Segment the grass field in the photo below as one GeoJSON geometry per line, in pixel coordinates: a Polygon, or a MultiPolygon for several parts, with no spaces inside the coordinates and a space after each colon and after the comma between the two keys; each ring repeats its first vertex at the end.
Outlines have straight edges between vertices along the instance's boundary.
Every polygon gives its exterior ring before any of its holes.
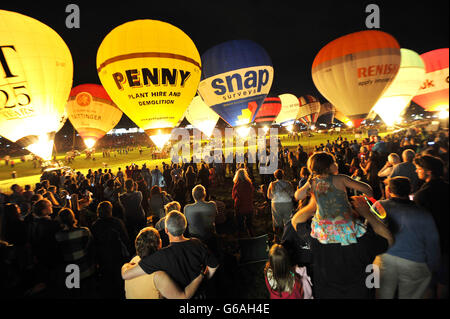
{"type": "MultiPolygon", "coordinates": [[[[94,157],[95,161],[91,159],[86,159],[86,155],[77,156],[70,166],[75,170],[80,171],[85,175],[89,168],[96,170],[100,168],[105,168],[105,163],[107,164],[106,168],[111,169],[114,173],[120,166],[123,170],[126,165],[133,163],[141,166],[145,163],[151,169],[157,165],[161,167],[163,161],[170,163],[170,158],[162,159],[152,160],[151,148],[143,148],[142,156],[137,149],[130,152],[126,155],[121,155],[117,154],[107,158],[102,158],[102,152],[97,152],[94,157]]],[[[21,162],[19,158],[13,158],[15,164],[14,168],[5,165],[3,160],[0,164],[0,191],[8,192],[11,185],[16,183],[20,185],[32,184],[39,182],[39,178],[41,174],[41,168],[33,168],[33,161],[21,162]],[[16,171],[16,179],[12,178],[11,174],[13,170],[16,171]]],[[[284,147],[292,148],[296,148],[300,143],[308,153],[316,145],[337,139],[337,135],[319,134],[315,134],[311,137],[302,137],[300,141],[289,139],[284,135],[279,136],[284,147]]],[[[355,135],[351,133],[342,133],[341,136],[351,140],[355,139],[355,135]]],[[[57,160],[64,161],[64,154],[58,154],[57,160]]]]}

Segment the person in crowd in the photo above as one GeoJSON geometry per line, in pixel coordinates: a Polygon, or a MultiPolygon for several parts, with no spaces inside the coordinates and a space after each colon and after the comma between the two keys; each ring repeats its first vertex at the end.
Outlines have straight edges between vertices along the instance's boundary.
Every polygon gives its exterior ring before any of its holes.
{"type": "Polygon", "coordinates": [[[274,234],[279,238],[280,238],[285,224],[289,221],[294,208],[293,201],[294,190],[291,183],[288,181],[284,180],[284,171],[278,168],[274,173],[275,181],[270,183],[267,192],[267,198],[271,200],[272,221],[274,234]]]}
{"type": "Polygon", "coordinates": [[[155,224],[156,224],[158,220],[164,217],[165,215],[164,206],[165,202],[163,194],[160,187],[155,185],[151,188],[150,193],[149,205],[150,209],[150,214],[154,225],[155,224]]]}
{"type": "Polygon", "coordinates": [[[295,265],[292,265],[287,251],[281,244],[273,244],[269,251],[269,259],[265,266],[264,273],[266,286],[270,294],[270,299],[304,299],[305,295],[300,275],[295,270],[295,265]]]}
{"type": "Polygon", "coordinates": [[[307,167],[305,166],[303,166],[300,170],[300,177],[298,185],[298,188],[300,188],[304,186],[308,180],[310,175],[310,173],[307,167]]]}
{"type": "Polygon", "coordinates": [[[198,173],[198,179],[201,185],[203,185],[205,188],[207,196],[209,196],[210,192],[210,181],[209,176],[210,178],[210,173],[208,167],[206,163],[202,163],[201,166],[201,167],[198,173]]]}
{"type": "Polygon", "coordinates": [[[232,198],[234,201],[234,205],[235,215],[238,231],[239,236],[244,236],[247,231],[251,238],[254,236],[252,222],[254,211],[253,197],[254,187],[244,167],[237,170],[235,175],[233,179],[232,198]]]}
{"type": "Polygon", "coordinates": [[[422,299],[431,280],[431,273],[437,271],[439,264],[439,235],[432,217],[429,213],[409,200],[409,195],[411,191],[411,186],[408,178],[400,176],[388,179],[386,190],[387,199],[375,203],[382,206],[386,212],[389,227],[394,236],[395,242],[381,257],[380,284],[378,291],[378,299],[393,299],[397,290],[399,299],[422,299]]]}
{"type": "Polygon", "coordinates": [[[380,181],[378,176],[378,172],[380,168],[379,160],[378,155],[375,151],[371,150],[368,155],[367,161],[363,164],[360,164],[360,167],[363,172],[368,183],[372,188],[373,192],[373,196],[376,200],[380,199],[382,194],[380,186],[380,181]]]}
{"type": "Polygon", "coordinates": [[[448,250],[449,246],[449,203],[447,199],[449,192],[449,183],[443,180],[444,170],[444,163],[440,158],[428,155],[423,155],[414,159],[414,163],[416,167],[418,178],[424,182],[420,189],[413,195],[413,199],[416,204],[430,212],[433,217],[439,233],[441,252],[441,260],[439,269],[432,281],[432,286],[436,292],[434,293],[437,298],[448,298],[448,278],[449,254],[448,250]]]}
{"type": "MultiPolygon", "coordinates": [[[[205,275],[204,270],[188,285],[182,291],[178,286],[166,272],[159,270],[148,275],[144,275],[125,281],[125,294],[127,299],[188,299],[192,297],[200,285],[205,275]]],[[[161,240],[158,231],[152,227],[147,227],[142,229],[136,238],[135,243],[135,248],[137,255],[129,262],[132,264],[138,264],[144,258],[153,254],[161,248],[161,240]]]]}
{"type": "Polygon", "coordinates": [[[135,238],[141,229],[146,226],[146,222],[145,213],[142,206],[143,194],[139,191],[135,191],[135,182],[131,179],[127,179],[125,182],[125,186],[126,192],[120,196],[120,200],[125,210],[125,224],[127,228],[128,233],[131,238],[135,238]]]}
{"type": "Polygon", "coordinates": [[[314,217],[311,224],[311,236],[323,244],[331,243],[338,243],[345,246],[357,242],[357,238],[361,237],[365,232],[366,229],[359,223],[355,222],[347,194],[346,189],[355,190],[359,191],[372,198],[372,188],[368,184],[357,181],[345,175],[338,174],[337,165],[333,155],[325,152],[316,152],[308,159],[308,168],[312,173],[310,180],[300,189],[295,192],[295,198],[299,201],[306,197],[307,192],[314,193],[318,209],[312,213],[314,217]]]}
{"type": "Polygon", "coordinates": [[[206,189],[201,185],[196,185],[191,192],[195,202],[193,204],[189,204],[184,207],[184,212],[187,222],[190,236],[196,237],[203,241],[211,250],[216,251],[216,234],[215,221],[217,214],[217,208],[215,203],[211,201],[206,201],[206,189]]]}
{"type": "Polygon", "coordinates": [[[388,228],[370,212],[370,208],[362,196],[352,197],[352,205],[355,210],[355,214],[367,222],[359,221],[361,225],[368,224],[367,229],[354,245],[343,245],[339,243],[323,244],[316,238],[309,236],[308,221],[314,213],[317,207],[316,196],[313,192],[309,203],[298,211],[291,220],[292,225],[300,238],[309,238],[309,243],[312,255],[314,296],[318,299],[371,299],[375,297],[374,285],[366,285],[368,273],[366,271],[368,265],[373,264],[376,256],[382,254],[395,242],[388,228]]]}
{"type": "Polygon", "coordinates": [[[416,172],[416,168],[413,162],[415,156],[415,152],[411,149],[405,149],[402,153],[402,158],[403,162],[394,166],[393,167],[392,172],[389,177],[392,178],[397,176],[401,176],[408,177],[411,183],[412,191],[413,193],[416,192],[419,186],[419,179],[416,172]]]}
{"type": "Polygon", "coordinates": [[[131,246],[127,230],[123,221],[117,218],[112,216],[112,212],[113,208],[111,202],[105,201],[98,204],[97,209],[98,218],[92,226],[92,231],[96,262],[98,266],[98,271],[100,291],[100,295],[105,298],[123,298],[123,282],[120,273],[121,266],[127,261],[130,256],[131,246]]]}
{"type": "MultiPolygon", "coordinates": [[[[181,289],[185,289],[204,269],[207,265],[206,278],[210,280],[219,266],[217,259],[212,255],[204,244],[199,239],[193,238],[187,238],[183,235],[187,226],[186,217],[180,212],[176,211],[172,211],[166,216],[165,226],[165,230],[169,237],[170,241],[170,245],[157,251],[155,253],[145,257],[138,264],[128,263],[124,264],[122,268],[122,277],[125,281],[139,276],[152,273],[161,270],[166,272],[175,282],[181,289]]],[[[201,287],[196,294],[197,296],[201,295],[201,287]]]]}
{"type": "Polygon", "coordinates": [[[79,227],[73,211],[67,207],[58,212],[57,220],[60,222],[61,228],[55,235],[59,250],[61,254],[63,262],[67,264],[75,264],[79,267],[80,279],[80,288],[82,288],[84,293],[93,293],[94,284],[93,280],[93,276],[95,273],[95,266],[92,245],[93,237],[88,227],[79,227]]]}
{"type": "Polygon", "coordinates": [[[186,189],[186,201],[189,202],[193,201],[192,194],[192,190],[194,187],[197,179],[197,175],[195,171],[194,170],[192,165],[189,165],[185,173],[186,189]]]}

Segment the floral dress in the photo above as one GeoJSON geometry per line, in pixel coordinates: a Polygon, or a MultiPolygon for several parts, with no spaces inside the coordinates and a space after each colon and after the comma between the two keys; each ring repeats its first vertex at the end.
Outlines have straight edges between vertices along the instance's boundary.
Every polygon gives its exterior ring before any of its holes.
{"type": "Polygon", "coordinates": [[[336,188],[333,183],[333,174],[323,179],[316,177],[313,181],[312,188],[314,192],[317,204],[317,209],[311,224],[311,236],[323,244],[334,243],[339,243],[344,246],[357,242],[357,238],[361,237],[367,229],[362,225],[354,221],[351,211],[351,207],[346,192],[336,188]]]}

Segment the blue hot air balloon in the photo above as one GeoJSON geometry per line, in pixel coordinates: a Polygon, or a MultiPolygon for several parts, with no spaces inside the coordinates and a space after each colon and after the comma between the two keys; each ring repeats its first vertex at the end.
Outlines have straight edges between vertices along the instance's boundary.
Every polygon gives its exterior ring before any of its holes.
{"type": "Polygon", "coordinates": [[[270,89],[273,81],[273,68],[271,60],[267,52],[258,44],[252,41],[246,40],[234,40],[220,44],[209,49],[201,56],[202,64],[202,75],[198,90],[204,102],[223,118],[227,123],[234,127],[248,124],[252,122],[270,89]],[[248,105],[255,105],[256,102],[257,107],[256,111],[248,109],[248,105]]]}

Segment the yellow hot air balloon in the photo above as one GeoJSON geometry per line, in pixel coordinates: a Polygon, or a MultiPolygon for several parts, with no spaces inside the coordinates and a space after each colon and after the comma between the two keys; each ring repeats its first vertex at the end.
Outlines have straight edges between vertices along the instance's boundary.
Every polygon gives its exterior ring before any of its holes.
{"type": "Polygon", "coordinates": [[[11,141],[16,142],[37,155],[47,160],[51,158],[55,133],[60,129],[60,124],[63,117],[66,102],[72,85],[73,71],[73,61],[68,47],[59,35],[48,26],[30,17],[14,12],[0,10],[0,134],[11,141]]]}
{"type": "Polygon", "coordinates": [[[97,52],[97,71],[102,84],[116,105],[133,121],[148,134],[158,147],[162,147],[170,137],[171,130],[177,125],[196,93],[201,74],[201,63],[200,56],[194,43],[183,31],[168,23],[154,20],[135,20],[121,25],[112,30],[103,40],[97,52]]]}
{"type": "Polygon", "coordinates": [[[72,90],[66,108],[70,122],[80,135],[88,148],[94,147],[95,143],[118,124],[122,116],[123,112],[113,103],[103,87],[97,84],[84,84],[76,86],[72,90]]]}
{"type": "Polygon", "coordinates": [[[296,120],[299,109],[299,101],[296,96],[292,94],[286,93],[287,94],[282,94],[278,96],[281,101],[281,109],[278,115],[275,120],[275,123],[280,124],[284,126],[292,125],[296,120]]]}
{"type": "Polygon", "coordinates": [[[402,48],[401,51],[401,62],[399,71],[389,87],[382,95],[373,108],[373,111],[377,113],[388,126],[392,126],[395,122],[399,120],[401,114],[409,104],[411,100],[419,90],[425,77],[425,65],[420,55],[415,52],[414,51],[402,48]]]}
{"type": "Polygon", "coordinates": [[[369,112],[397,74],[401,59],[400,46],[393,36],[381,31],[370,30],[353,33],[334,40],[321,49],[315,58],[312,67],[312,76],[315,86],[326,99],[353,121],[356,128],[369,112]]]}
{"type": "Polygon", "coordinates": [[[185,113],[185,117],[194,127],[198,129],[206,135],[210,137],[218,121],[220,116],[207,105],[198,94],[194,98],[187,109],[185,113]]]}

